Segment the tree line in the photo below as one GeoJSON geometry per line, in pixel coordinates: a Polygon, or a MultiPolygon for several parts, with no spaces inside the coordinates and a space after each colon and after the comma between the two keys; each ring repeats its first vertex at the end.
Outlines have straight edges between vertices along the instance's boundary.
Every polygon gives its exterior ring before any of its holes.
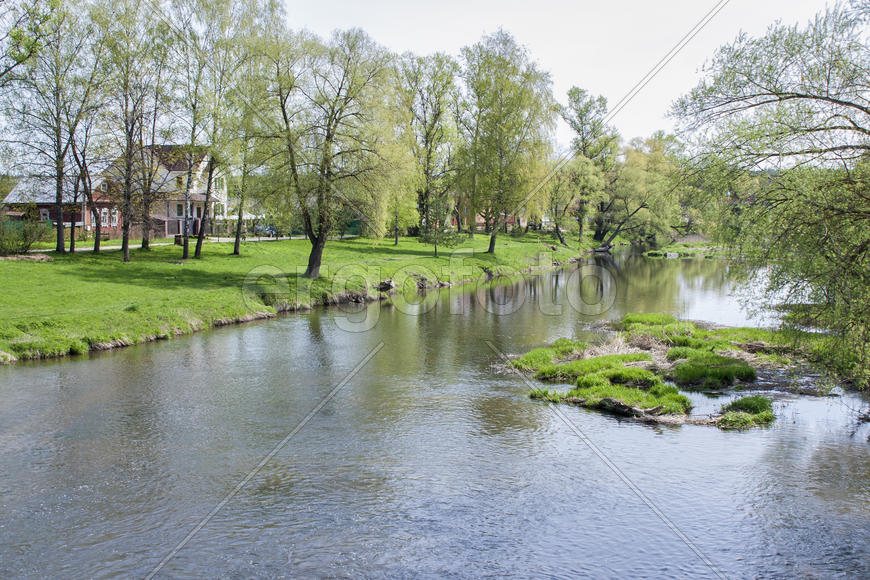
{"type": "MultiPolygon", "coordinates": [[[[206,177],[206,199],[211,195],[213,177],[218,170],[228,175],[237,215],[235,252],[239,252],[244,208],[255,207],[303,232],[312,245],[306,275],[317,278],[326,242],[348,218],[360,220],[366,235],[398,237],[410,231],[437,251],[481,230],[490,237],[489,252],[495,252],[497,236],[524,221],[540,228],[547,219],[562,244],[566,227],[582,231],[587,220],[593,225],[595,240],[608,247],[618,235],[639,239],[664,234],[684,222],[675,177],[681,153],[677,140],[661,134],[623,146],[615,131],[603,123],[607,102],[580,89],[572,89],[567,106],[557,104],[549,75],[509,33],[499,30],[462,49],[458,58],[442,53],[425,56],[389,53],[360,29],[337,31],[326,39],[291,28],[280,4],[269,0],[173,0],[165,3],[146,0],[68,0],[9,8],[29,23],[10,32],[3,46],[9,72],[0,77],[7,140],[20,167],[53,179],[59,209],[70,192],[96,213],[94,180],[111,169],[123,223],[122,256],[130,260],[130,225],[143,224],[142,249],[149,247],[151,209],[162,193],[155,152],[160,144],[182,145],[187,169],[182,192],[189,203],[195,162],[203,153],[210,161],[206,177]],[[575,161],[558,171],[553,127],[560,115],[577,131],[575,161]]],[[[56,250],[65,250],[64,220],[58,220],[56,250]]],[[[205,227],[201,227],[193,254],[200,258],[205,227]]],[[[182,257],[188,258],[188,233],[185,229],[182,257]]]]}

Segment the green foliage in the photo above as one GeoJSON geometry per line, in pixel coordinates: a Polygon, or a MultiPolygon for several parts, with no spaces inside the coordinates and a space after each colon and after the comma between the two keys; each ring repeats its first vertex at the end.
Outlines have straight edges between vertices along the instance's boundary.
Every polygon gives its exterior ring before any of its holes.
{"type": "Polygon", "coordinates": [[[865,387],[870,382],[870,279],[866,274],[870,265],[870,201],[866,194],[870,182],[866,135],[870,129],[866,108],[866,73],[870,51],[870,10],[865,2],[833,3],[802,27],[776,23],[758,38],[743,33],[715,53],[698,85],[675,104],[673,113],[682,120],[685,129],[697,130],[705,172],[714,174],[708,189],[722,200],[719,233],[752,276],[769,307],[784,302],[814,309],[815,325],[841,340],[831,342],[827,353],[820,353],[820,361],[865,387]]]}
{"type": "Polygon", "coordinates": [[[5,256],[27,253],[33,245],[45,237],[48,232],[48,227],[44,222],[31,220],[13,221],[7,218],[4,214],[0,213],[0,255],[5,256]]]}
{"type": "Polygon", "coordinates": [[[742,412],[754,415],[762,413],[766,411],[772,411],[772,400],[766,397],[759,395],[754,395],[741,398],[735,400],[722,407],[722,413],[733,412],[742,412]]]}

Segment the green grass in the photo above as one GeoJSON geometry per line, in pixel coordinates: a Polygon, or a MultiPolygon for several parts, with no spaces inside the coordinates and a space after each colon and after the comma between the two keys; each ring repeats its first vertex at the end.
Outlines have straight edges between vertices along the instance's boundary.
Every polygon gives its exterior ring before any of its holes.
{"type": "Polygon", "coordinates": [[[576,388],[564,393],[546,389],[533,389],[529,395],[531,399],[559,403],[567,400],[582,401],[581,406],[588,408],[609,410],[601,401],[605,399],[613,399],[630,406],[645,410],[656,409],[656,414],[688,414],[692,407],[690,400],[679,392],[675,386],[662,384],[647,390],[617,384],[603,383],[581,388],[576,388]]]}
{"type": "Polygon", "coordinates": [[[537,371],[543,367],[552,365],[558,358],[563,358],[582,351],[587,347],[586,343],[579,342],[564,338],[560,338],[549,347],[534,349],[521,357],[511,361],[512,366],[519,369],[527,371],[537,371]]]}
{"type": "Polygon", "coordinates": [[[313,282],[296,276],[306,266],[310,245],[306,240],[242,243],[242,256],[232,256],[232,243],[210,244],[204,248],[204,259],[181,262],[181,247],[160,245],[147,252],[132,250],[132,262],[123,264],[119,250],[99,253],[51,254],[52,262],[0,261],[0,350],[23,360],[83,353],[101,344],[131,344],[187,333],[227,321],[271,314],[286,307],[309,306],[329,302],[345,291],[361,291],[368,282],[370,294],[382,280],[391,279],[404,288],[415,288],[418,277],[453,282],[485,278],[485,270],[498,274],[509,274],[558,260],[565,262],[577,255],[577,248],[550,249],[538,239],[499,237],[495,255],[486,254],[489,237],[479,235],[457,248],[463,255],[444,253],[434,259],[431,249],[412,239],[402,239],[397,247],[389,240],[356,239],[327,242],[320,279],[313,282]]]}
{"type": "Polygon", "coordinates": [[[585,407],[592,408],[600,408],[602,399],[609,398],[614,399],[631,406],[647,410],[662,407],[657,414],[687,414],[691,409],[692,405],[687,397],[679,393],[676,387],[669,385],[660,385],[649,390],[644,390],[623,385],[613,384],[608,386],[599,385],[586,388],[580,388],[569,391],[567,396],[586,399],[585,407]]]}
{"type": "Polygon", "coordinates": [[[744,412],[727,412],[719,418],[716,424],[720,428],[728,430],[741,430],[770,424],[775,421],[775,415],[770,411],[766,411],[756,414],[751,414],[744,412]]]}
{"type": "MultiPolygon", "coordinates": [[[[53,236],[55,235],[55,230],[51,230],[48,235],[41,240],[33,244],[32,249],[41,249],[54,250],[56,247],[56,241],[53,236]]],[[[113,239],[105,240],[101,241],[101,248],[120,248],[122,243],[121,237],[113,239]]],[[[86,240],[76,239],[76,250],[80,251],[86,248],[92,250],[94,242],[92,237],[86,240]]],[[[150,239],[150,244],[157,244],[174,243],[174,237],[167,238],[154,238],[150,239]]],[[[130,239],[130,248],[138,248],[141,244],[141,238],[130,239]]],[[[65,234],[66,238],[65,247],[69,250],[69,231],[67,230],[65,234]]],[[[196,243],[196,236],[191,236],[192,245],[196,243]]]]}
{"type": "Polygon", "coordinates": [[[678,384],[685,386],[699,386],[703,388],[719,388],[732,385],[737,380],[747,382],[754,381],[757,377],[755,369],[741,360],[716,354],[708,351],[694,350],[694,354],[689,357],[687,361],[677,364],[672,371],[672,379],[678,384]]]}
{"type": "Polygon", "coordinates": [[[636,367],[630,367],[620,366],[602,370],[596,373],[580,376],[575,383],[576,386],[582,388],[603,384],[606,382],[640,388],[649,388],[663,384],[662,378],[652,371],[636,367]]]}
{"type": "Polygon", "coordinates": [[[580,359],[561,364],[546,365],[540,368],[536,376],[539,380],[575,382],[579,376],[595,373],[607,369],[622,367],[625,363],[643,361],[652,361],[650,355],[642,353],[640,354],[622,354],[606,355],[588,359],[580,359]]]}
{"type": "Polygon", "coordinates": [[[733,412],[741,412],[748,413],[753,415],[762,413],[766,411],[772,411],[772,400],[766,397],[759,395],[754,395],[740,398],[733,401],[722,407],[722,413],[733,412]]]}

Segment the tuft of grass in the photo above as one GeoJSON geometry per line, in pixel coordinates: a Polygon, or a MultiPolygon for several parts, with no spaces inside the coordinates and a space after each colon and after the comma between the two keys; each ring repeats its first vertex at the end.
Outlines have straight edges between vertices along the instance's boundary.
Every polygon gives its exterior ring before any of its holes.
{"type": "Polygon", "coordinates": [[[759,395],[754,395],[740,398],[733,401],[722,407],[722,413],[733,412],[742,412],[754,415],[768,411],[772,411],[772,400],[766,397],[759,395]]]}
{"type": "Polygon", "coordinates": [[[552,348],[536,348],[517,359],[511,360],[511,365],[519,369],[529,371],[536,371],[541,368],[548,365],[552,365],[556,357],[556,351],[552,348]]]}
{"type": "Polygon", "coordinates": [[[704,388],[717,388],[731,385],[738,380],[748,382],[754,381],[757,377],[755,369],[743,361],[709,352],[695,350],[696,354],[685,362],[677,364],[672,371],[672,377],[674,381],[683,386],[700,386],[704,388]]]}
{"type": "Polygon", "coordinates": [[[629,362],[651,361],[652,357],[644,352],[637,354],[621,354],[607,355],[586,359],[580,359],[561,364],[547,365],[540,368],[537,373],[536,377],[542,380],[575,382],[579,376],[596,373],[603,370],[620,367],[629,362]]]}
{"type": "Polygon", "coordinates": [[[646,326],[662,326],[676,323],[677,319],[670,315],[659,313],[631,313],[625,315],[621,321],[620,325],[624,330],[633,325],[646,326]]]}
{"type": "Polygon", "coordinates": [[[630,406],[646,410],[658,408],[657,414],[687,414],[692,408],[690,400],[685,396],[679,393],[675,386],[661,384],[648,390],[615,384],[600,384],[581,388],[573,389],[567,393],[566,397],[586,400],[582,406],[590,408],[600,408],[602,400],[606,398],[614,399],[630,406]]]}
{"type": "Polygon", "coordinates": [[[775,419],[775,415],[770,411],[754,414],[738,411],[726,413],[716,421],[717,426],[723,429],[730,430],[740,430],[752,428],[758,426],[770,425],[775,419]]]}
{"type": "Polygon", "coordinates": [[[547,389],[537,388],[530,391],[529,397],[534,400],[540,400],[555,403],[560,403],[565,395],[556,391],[554,391],[547,389]]]}
{"type": "Polygon", "coordinates": [[[565,338],[560,338],[553,343],[551,347],[559,357],[564,357],[575,353],[582,352],[587,346],[586,342],[575,341],[565,338]]]}
{"type": "Polygon", "coordinates": [[[511,365],[521,370],[530,371],[537,371],[545,366],[551,365],[555,362],[557,358],[563,358],[582,351],[587,347],[586,343],[571,340],[564,338],[560,338],[549,347],[534,349],[521,357],[511,361],[511,365]]]}
{"type": "MultiPolygon", "coordinates": [[[[636,367],[627,367],[623,366],[602,370],[598,374],[612,383],[617,384],[632,386],[639,388],[649,388],[663,384],[661,377],[649,370],[636,367]]],[[[580,377],[578,381],[583,378],[585,377],[580,377]]]]}

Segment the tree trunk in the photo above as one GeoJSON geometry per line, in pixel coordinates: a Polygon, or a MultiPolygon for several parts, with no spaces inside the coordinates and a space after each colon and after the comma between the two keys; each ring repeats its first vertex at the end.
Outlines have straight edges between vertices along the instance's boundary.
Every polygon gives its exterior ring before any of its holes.
{"type": "Polygon", "coordinates": [[[69,252],[75,252],[75,233],[76,213],[75,206],[74,204],[71,214],[70,242],[69,247],[69,252]]]}
{"type": "Polygon", "coordinates": [[[243,223],[244,196],[243,192],[240,192],[237,221],[236,226],[234,245],[233,255],[240,255],[240,246],[243,223]]]}
{"type": "Polygon", "coordinates": [[[61,253],[65,253],[65,240],[63,220],[63,170],[62,165],[59,165],[57,169],[58,172],[56,176],[56,209],[57,213],[56,236],[56,252],[61,253]]]}
{"type": "Polygon", "coordinates": [[[151,210],[151,203],[150,196],[143,196],[142,203],[142,231],[141,250],[150,250],[150,242],[151,220],[150,216],[151,210]]]}
{"type": "Polygon", "coordinates": [[[559,241],[563,246],[567,246],[566,242],[564,238],[558,223],[555,224],[554,232],[556,236],[559,241]]]}
{"type": "Polygon", "coordinates": [[[94,219],[95,229],[95,236],[93,250],[94,253],[99,253],[101,248],[101,222],[98,209],[93,203],[91,207],[91,212],[94,219]]]}
{"type": "Polygon", "coordinates": [[[197,260],[201,258],[202,247],[205,235],[205,231],[208,225],[209,219],[209,208],[211,199],[213,175],[214,175],[214,162],[210,157],[208,167],[205,199],[202,217],[198,234],[194,256],[197,260]]]}
{"type": "Polygon", "coordinates": [[[326,241],[326,233],[321,233],[313,242],[306,271],[303,276],[304,278],[315,279],[319,278],[319,271],[322,260],[322,256],[326,241]]]}
{"type": "Polygon", "coordinates": [[[497,233],[497,228],[493,226],[490,238],[489,248],[487,253],[491,254],[495,254],[495,249],[497,233]]]}
{"type": "Polygon", "coordinates": [[[132,204],[131,200],[128,198],[124,200],[124,222],[122,228],[122,244],[123,262],[130,262],[130,230],[131,226],[130,217],[132,213],[131,208],[132,204]]]}

